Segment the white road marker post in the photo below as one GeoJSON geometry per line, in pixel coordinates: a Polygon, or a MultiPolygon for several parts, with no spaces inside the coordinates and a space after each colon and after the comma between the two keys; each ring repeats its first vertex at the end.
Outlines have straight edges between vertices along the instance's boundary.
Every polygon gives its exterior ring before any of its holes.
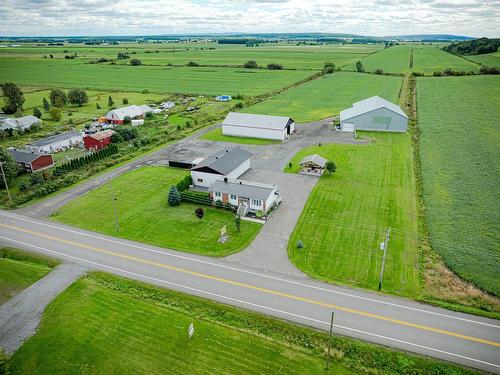
{"type": "Polygon", "coordinates": [[[391,228],[388,228],[386,232],[386,236],[384,242],[380,244],[381,248],[384,252],[383,254],[382,265],[380,274],[379,279],[378,290],[381,290],[385,265],[386,255],[391,228]]]}
{"type": "Polygon", "coordinates": [[[188,333],[189,339],[191,339],[193,335],[195,330],[194,331],[194,326],[193,322],[191,322],[188,328],[188,333]]]}

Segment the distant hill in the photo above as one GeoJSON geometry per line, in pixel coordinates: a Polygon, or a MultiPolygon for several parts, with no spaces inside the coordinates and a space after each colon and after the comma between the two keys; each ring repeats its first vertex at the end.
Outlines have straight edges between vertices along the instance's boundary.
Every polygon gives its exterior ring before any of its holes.
{"type": "Polygon", "coordinates": [[[427,42],[434,41],[461,41],[472,40],[476,38],[465,36],[454,35],[446,34],[417,34],[413,35],[407,35],[387,36],[383,38],[404,41],[429,41],[427,42]]]}
{"type": "Polygon", "coordinates": [[[500,38],[491,39],[487,38],[480,38],[473,40],[465,41],[457,43],[453,43],[443,48],[447,52],[459,55],[478,55],[496,52],[500,46],[500,38]]]}

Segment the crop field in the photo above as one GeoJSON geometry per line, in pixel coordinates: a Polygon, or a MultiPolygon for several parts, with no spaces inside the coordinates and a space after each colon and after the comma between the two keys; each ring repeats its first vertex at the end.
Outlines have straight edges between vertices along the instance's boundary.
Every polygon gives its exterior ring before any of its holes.
{"type": "MultiPolygon", "coordinates": [[[[413,47],[410,45],[400,45],[387,48],[361,59],[359,59],[363,64],[365,71],[372,72],[378,69],[382,69],[386,73],[398,73],[403,74],[410,71],[410,52],[413,47]]],[[[350,64],[345,67],[346,70],[356,70],[355,63],[350,64]]]]}
{"type": "Polygon", "coordinates": [[[500,255],[500,202],[498,198],[500,149],[500,134],[498,130],[498,120],[500,116],[500,76],[472,76],[466,77],[421,78],[417,79],[417,94],[419,126],[421,130],[420,147],[423,177],[424,200],[432,247],[442,255],[446,264],[461,277],[498,296],[500,295],[500,284],[498,262],[500,255]]]}
{"type": "Polygon", "coordinates": [[[85,64],[68,60],[62,60],[3,58],[0,64],[0,81],[8,80],[23,85],[29,85],[47,87],[78,87],[106,91],[110,89],[122,91],[140,91],[147,90],[158,93],[177,93],[210,95],[225,94],[234,95],[238,93],[248,96],[258,95],[275,90],[301,80],[312,74],[309,70],[276,70],[231,68],[203,67],[192,68],[184,67],[138,66],[128,66],[103,64],[85,64]]]}
{"type": "Polygon", "coordinates": [[[277,140],[266,139],[262,139],[246,137],[228,136],[222,135],[222,129],[219,127],[208,132],[199,138],[212,141],[244,144],[265,145],[269,145],[278,143],[282,143],[277,140]]]}
{"type": "Polygon", "coordinates": [[[163,247],[215,256],[222,256],[242,250],[251,242],[261,228],[261,224],[242,221],[240,233],[235,228],[233,212],[203,205],[205,216],[200,221],[195,215],[194,210],[199,206],[183,202],[179,207],[168,207],[167,198],[169,189],[189,173],[185,170],[162,167],[143,167],[123,175],[113,180],[113,188],[116,195],[120,229],[119,233],[115,230],[115,226],[110,188],[109,184],[100,187],[72,201],[53,216],[55,220],[87,229],[163,247]],[[218,244],[220,230],[225,224],[230,238],[225,244],[218,244]],[[92,220],[82,220],[82,212],[92,212],[92,220]]]}
{"type": "MultiPolygon", "coordinates": [[[[138,283],[124,281],[119,284],[117,277],[91,275],[78,281],[61,294],[47,309],[37,333],[15,353],[10,363],[12,375],[32,373],[43,374],[68,373],[68,364],[87,373],[99,374],[110,373],[130,374],[134,373],[151,374],[204,374],[208,373],[227,374],[241,373],[250,374],[275,373],[283,372],[293,374],[313,373],[324,374],[324,357],[309,350],[291,349],[285,341],[275,340],[232,327],[224,322],[219,323],[200,318],[189,310],[191,297],[184,297],[180,294],[169,293],[158,288],[147,288],[142,295],[133,295],[126,290],[132,290],[138,283]],[[196,330],[192,338],[188,339],[187,330],[192,321],[196,330]],[[160,302],[150,299],[153,295],[164,299],[160,302]]],[[[331,374],[355,374],[334,362],[331,374]]],[[[223,315],[229,308],[220,307],[212,312],[210,308],[211,302],[205,301],[206,311],[223,315]]],[[[242,311],[242,320],[248,314],[242,311]]]]}
{"type": "Polygon", "coordinates": [[[413,71],[420,72],[426,74],[431,74],[436,71],[442,71],[447,68],[459,71],[465,71],[467,72],[472,71],[476,72],[480,69],[478,65],[458,56],[454,55],[432,46],[415,46],[413,49],[413,71]]]}
{"type": "Polygon", "coordinates": [[[483,66],[492,67],[499,67],[500,69],[500,51],[497,52],[488,54],[486,54],[469,56],[465,56],[465,58],[483,66]]]}
{"type": "MultiPolygon", "coordinates": [[[[191,61],[204,65],[231,66],[241,66],[249,60],[256,60],[259,65],[264,67],[269,63],[279,63],[286,69],[321,69],[326,61],[333,62],[338,66],[344,65],[382,48],[382,45],[343,45],[321,46],[304,46],[274,45],[248,48],[240,45],[219,45],[212,43],[185,45],[165,44],[144,46],[135,44],[119,46],[92,46],[36,47],[24,47],[0,49],[0,57],[19,57],[31,59],[42,59],[46,56],[52,55],[55,60],[64,59],[65,55],[77,54],[77,58],[70,61],[83,63],[100,58],[116,59],[119,52],[126,53],[132,58],[140,59],[143,64],[154,65],[184,65],[191,61]]],[[[115,61],[118,64],[129,64],[129,59],[115,61]]]]}
{"type": "Polygon", "coordinates": [[[253,106],[246,108],[243,112],[273,115],[291,116],[297,122],[307,122],[317,120],[338,114],[342,110],[348,108],[355,102],[374,95],[378,95],[396,103],[402,83],[402,78],[398,77],[373,75],[348,72],[336,72],[309,82],[281,93],[253,106]]]}
{"type": "Polygon", "coordinates": [[[308,275],[327,281],[336,282],[377,290],[383,254],[378,245],[384,240],[387,227],[391,229],[382,290],[402,296],[415,297],[420,292],[417,241],[416,202],[410,134],[361,133],[362,138],[369,137],[371,143],[352,145],[330,144],[304,148],[292,158],[292,168],[284,171],[293,173],[297,171],[299,161],[306,155],[316,153],[336,163],[337,171],[331,176],[326,173],[321,177],[310,196],[288,243],[288,254],[293,263],[308,275]],[[296,245],[299,240],[303,242],[304,248],[299,250],[296,245]]]}
{"type": "Polygon", "coordinates": [[[54,266],[57,265],[57,261],[52,261],[45,258],[8,248],[2,248],[0,251],[0,305],[49,273],[54,266]]]}

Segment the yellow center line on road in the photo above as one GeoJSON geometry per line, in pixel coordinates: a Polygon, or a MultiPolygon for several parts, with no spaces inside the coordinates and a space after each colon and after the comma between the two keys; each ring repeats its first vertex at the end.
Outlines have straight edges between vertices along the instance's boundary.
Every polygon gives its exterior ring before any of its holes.
{"type": "Polygon", "coordinates": [[[340,306],[278,291],[219,277],[198,272],[162,263],[152,261],[128,255],[122,254],[112,251],[60,238],[11,225],[0,223],[0,227],[3,227],[55,241],[72,245],[108,255],[174,271],[220,282],[286,298],[328,308],[368,317],[422,330],[437,333],[492,346],[500,347],[500,343],[445,330],[405,321],[363,311],[340,306]]]}

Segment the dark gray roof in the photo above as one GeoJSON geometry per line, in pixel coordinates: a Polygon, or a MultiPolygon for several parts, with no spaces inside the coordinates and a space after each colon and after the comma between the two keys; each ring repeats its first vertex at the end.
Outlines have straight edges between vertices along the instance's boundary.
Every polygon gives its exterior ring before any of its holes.
{"type": "Polygon", "coordinates": [[[228,194],[232,194],[241,197],[252,199],[257,199],[266,200],[273,192],[277,187],[272,185],[256,183],[244,181],[214,181],[210,187],[209,191],[214,192],[218,192],[228,194]]]}
{"type": "Polygon", "coordinates": [[[21,163],[30,163],[38,158],[39,156],[46,155],[48,155],[44,153],[34,152],[27,150],[8,149],[8,151],[12,156],[16,162],[21,163]]]}
{"type": "Polygon", "coordinates": [[[206,167],[211,169],[221,174],[226,175],[233,171],[247,160],[253,155],[248,151],[239,147],[236,147],[230,150],[223,150],[208,157],[192,168],[192,170],[199,170],[206,167]]]}
{"type": "Polygon", "coordinates": [[[230,112],[223,121],[222,125],[227,125],[244,127],[277,130],[282,130],[286,128],[289,123],[294,122],[290,117],[265,115],[242,113],[230,112]]]}
{"type": "Polygon", "coordinates": [[[38,147],[40,147],[52,144],[61,141],[73,138],[78,136],[82,137],[81,133],[77,131],[67,131],[69,132],[65,132],[52,136],[36,141],[32,142],[31,145],[38,147]]]}

